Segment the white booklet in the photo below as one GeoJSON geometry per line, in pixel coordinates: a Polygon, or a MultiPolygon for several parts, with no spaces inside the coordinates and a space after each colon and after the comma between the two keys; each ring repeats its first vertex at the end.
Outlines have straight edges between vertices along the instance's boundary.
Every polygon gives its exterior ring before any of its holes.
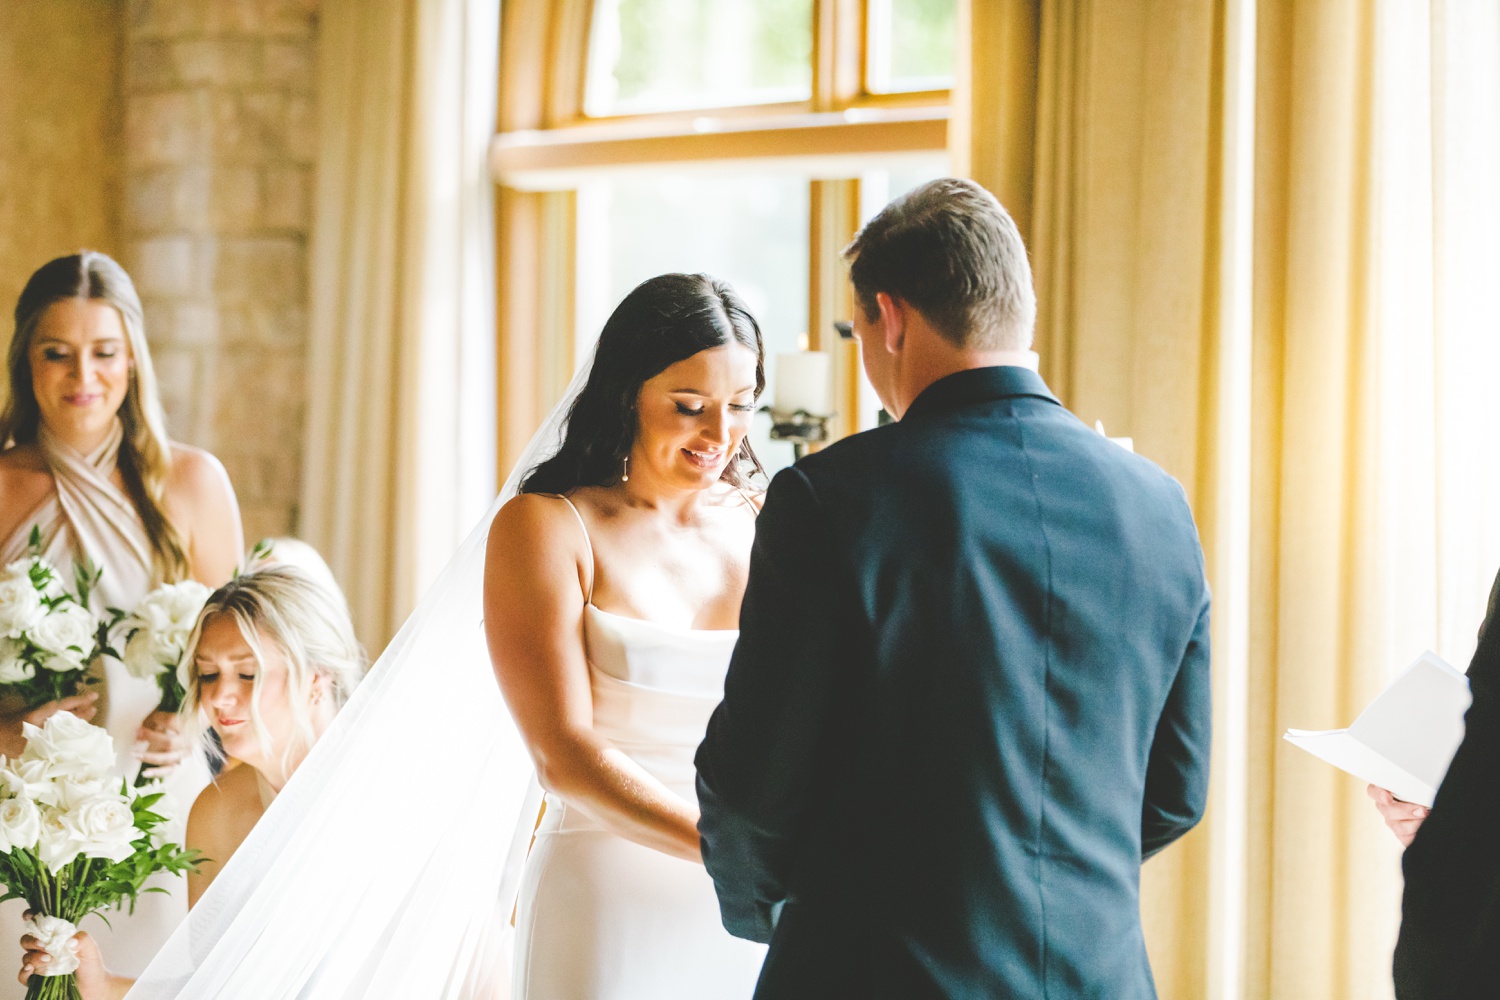
{"type": "Polygon", "coordinates": [[[1327,731],[1288,730],[1284,739],[1362,780],[1389,790],[1396,798],[1430,807],[1465,732],[1464,716],[1472,700],[1467,677],[1431,651],[1425,652],[1370,704],[1348,729],[1327,731]]]}

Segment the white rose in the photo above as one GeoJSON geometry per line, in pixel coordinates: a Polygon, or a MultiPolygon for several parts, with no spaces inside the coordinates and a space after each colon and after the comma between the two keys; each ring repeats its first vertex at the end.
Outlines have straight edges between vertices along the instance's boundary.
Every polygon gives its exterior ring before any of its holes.
{"type": "Polygon", "coordinates": [[[70,601],[56,606],[37,624],[27,631],[27,636],[36,646],[51,655],[44,665],[55,671],[77,670],[82,668],[94,648],[94,634],[97,624],[95,617],[86,609],[70,601]]]}
{"type": "Polygon", "coordinates": [[[45,570],[45,582],[41,588],[42,596],[52,599],[60,598],[66,594],[63,578],[56,567],[46,560],[39,557],[28,557],[11,564],[20,571],[26,573],[29,577],[34,575],[34,571],[38,566],[45,570]]]}
{"type": "Polygon", "coordinates": [[[140,679],[152,679],[165,670],[166,666],[155,635],[149,628],[141,627],[127,641],[121,655],[121,659],[131,676],[140,679]]]}
{"type": "Polygon", "coordinates": [[[0,637],[0,684],[14,684],[31,679],[35,673],[35,667],[20,656],[23,646],[19,640],[7,637],[0,637]]]}
{"type": "Polygon", "coordinates": [[[41,728],[28,724],[22,724],[27,743],[20,759],[45,761],[50,776],[80,782],[107,779],[115,764],[116,757],[112,738],[102,729],[86,722],[67,712],[55,712],[41,728]]]}
{"type": "Polygon", "coordinates": [[[48,762],[38,759],[6,760],[0,771],[0,780],[7,795],[11,797],[28,799],[42,804],[55,805],[59,802],[60,788],[52,779],[48,762]]]}
{"type": "Polygon", "coordinates": [[[167,617],[179,628],[190,629],[213,591],[208,587],[194,580],[185,580],[177,583],[163,585],[154,592],[167,613],[167,617]]]}
{"type": "Polygon", "coordinates": [[[55,874],[67,866],[82,852],[71,825],[66,822],[65,813],[55,808],[48,807],[41,810],[40,834],[37,849],[38,858],[55,874]]]}
{"type": "Polygon", "coordinates": [[[28,574],[29,561],[23,560],[9,565],[0,576],[0,634],[10,638],[17,638],[40,622],[47,612],[28,574]]]}
{"type": "Polygon", "coordinates": [[[196,620],[211,593],[207,587],[193,580],[159,587],[146,597],[115,629],[114,635],[125,636],[122,659],[132,676],[144,679],[153,678],[168,669],[177,669],[196,620]]]}
{"type": "Polygon", "coordinates": [[[54,801],[49,803],[65,810],[74,808],[83,802],[105,793],[112,787],[119,787],[119,780],[112,781],[96,777],[77,780],[64,776],[53,781],[54,801]]]}
{"type": "Polygon", "coordinates": [[[43,914],[25,922],[24,929],[38,940],[51,959],[40,974],[48,977],[68,974],[76,971],[80,964],[77,954],[78,942],[73,939],[79,928],[64,919],[43,914]]]}
{"type": "Polygon", "coordinates": [[[62,815],[63,822],[71,831],[81,853],[91,857],[106,858],[115,862],[123,861],[135,853],[131,842],[142,836],[134,824],[134,815],[127,801],[121,795],[104,793],[82,801],[62,815]]]}
{"type": "Polygon", "coordinates": [[[11,849],[30,849],[36,846],[40,835],[40,811],[34,802],[26,798],[12,798],[0,803],[0,840],[5,843],[7,851],[11,849]]]}

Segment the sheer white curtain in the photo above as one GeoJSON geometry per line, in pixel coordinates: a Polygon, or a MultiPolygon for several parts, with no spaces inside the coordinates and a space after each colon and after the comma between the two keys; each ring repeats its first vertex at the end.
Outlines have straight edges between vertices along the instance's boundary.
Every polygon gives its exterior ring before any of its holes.
{"type": "Polygon", "coordinates": [[[494,320],[493,211],[485,155],[495,124],[499,12],[493,0],[325,0],[320,15],[321,126],[310,288],[312,307],[301,533],[326,556],[348,594],[359,635],[374,653],[390,638],[494,496],[494,320]]]}

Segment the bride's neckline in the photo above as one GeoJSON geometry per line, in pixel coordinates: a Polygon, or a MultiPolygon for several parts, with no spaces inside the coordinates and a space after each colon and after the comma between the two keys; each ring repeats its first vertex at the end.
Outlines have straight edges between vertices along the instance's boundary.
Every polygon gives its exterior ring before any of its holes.
{"type": "Polygon", "coordinates": [[[599,615],[619,621],[678,634],[686,634],[710,638],[738,635],[738,629],[697,629],[665,624],[645,619],[628,616],[606,611],[589,601],[585,607],[599,615]]]}

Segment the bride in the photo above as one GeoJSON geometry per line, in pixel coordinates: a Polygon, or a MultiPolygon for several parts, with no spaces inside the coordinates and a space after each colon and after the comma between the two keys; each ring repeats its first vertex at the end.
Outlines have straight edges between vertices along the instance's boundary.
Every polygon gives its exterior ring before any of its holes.
{"type": "Polygon", "coordinates": [[[730,286],[703,276],[672,274],[647,281],[628,294],[603,329],[591,375],[574,405],[561,450],[531,473],[491,526],[485,572],[485,622],[496,675],[546,791],[545,810],[526,864],[518,907],[514,996],[518,998],[748,998],[765,954],[763,948],[731,937],[721,927],[715,893],[699,856],[693,755],[722,692],[747,574],[757,499],[747,492],[743,466],[760,468],[745,439],[764,379],[759,328],[730,286]]]}
{"type": "Polygon", "coordinates": [[[760,330],[729,286],[702,275],[663,275],[631,291],[605,325],[594,356],[534,438],[492,509],[464,543],[311,753],[131,992],[132,1000],[257,1000],[394,997],[404,1000],[604,1000],[750,997],[764,950],[723,932],[711,882],[699,863],[692,757],[720,696],[745,580],[756,502],[743,477],[759,466],[744,439],[764,379],[760,330]]]}

